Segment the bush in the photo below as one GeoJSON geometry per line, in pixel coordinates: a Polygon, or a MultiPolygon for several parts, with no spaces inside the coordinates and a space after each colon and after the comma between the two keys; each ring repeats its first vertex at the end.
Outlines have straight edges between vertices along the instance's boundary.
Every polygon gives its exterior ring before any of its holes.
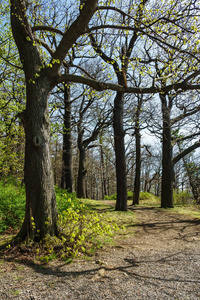
{"type": "Polygon", "coordinates": [[[141,192],[140,195],[140,200],[144,200],[151,199],[153,195],[151,193],[145,192],[141,192]]]}
{"type": "Polygon", "coordinates": [[[186,190],[184,191],[178,192],[178,193],[174,191],[173,193],[174,203],[176,205],[185,205],[189,204],[189,200],[190,201],[192,197],[190,193],[186,190]]]}
{"type": "Polygon", "coordinates": [[[19,187],[20,186],[15,186],[11,183],[6,183],[0,182],[0,232],[2,232],[8,229],[9,228],[16,229],[20,227],[22,223],[24,217],[25,211],[25,191],[24,189],[19,187]]]}
{"type": "Polygon", "coordinates": [[[76,193],[68,193],[67,191],[57,187],[55,187],[56,196],[57,206],[58,212],[59,214],[66,210],[70,207],[71,207],[71,203],[73,203],[74,208],[78,207],[80,203],[80,202],[76,197],[76,193]],[[71,202],[67,201],[70,199],[71,199],[71,202]]]}
{"type": "MultiPolygon", "coordinates": [[[[117,200],[117,193],[114,194],[109,196],[105,195],[104,198],[104,200],[117,200]]],[[[127,191],[127,198],[131,198],[132,200],[133,196],[133,192],[129,191],[127,191]]]]}
{"type": "Polygon", "coordinates": [[[57,258],[70,262],[71,258],[77,257],[84,254],[89,254],[102,245],[102,239],[106,236],[111,236],[115,231],[119,229],[117,225],[108,218],[106,214],[99,214],[95,212],[88,211],[85,205],[78,201],[73,202],[71,198],[65,200],[68,204],[68,208],[62,212],[59,216],[58,224],[60,232],[60,237],[55,237],[47,236],[39,245],[35,251],[36,257],[39,260],[47,264],[51,260],[57,258]]]}
{"type": "Polygon", "coordinates": [[[104,196],[104,200],[117,200],[117,195],[115,192],[115,194],[108,196],[106,195],[104,196]]]}
{"type": "MultiPolygon", "coordinates": [[[[89,253],[101,245],[103,241],[102,240],[104,236],[110,236],[114,231],[119,229],[117,225],[104,214],[99,214],[88,210],[85,205],[81,203],[81,201],[77,199],[74,193],[70,194],[64,190],[56,188],[56,193],[59,215],[58,222],[58,226],[60,230],[60,235],[57,237],[46,236],[46,238],[38,244],[27,240],[24,245],[19,246],[30,249],[31,248],[36,258],[45,263],[47,263],[51,260],[57,257],[67,260],[85,253],[89,253]]],[[[15,186],[12,184],[7,184],[0,182],[0,232],[2,232],[9,228],[15,229],[20,228],[24,217],[25,209],[25,189],[19,186],[15,186]]]]}
{"type": "Polygon", "coordinates": [[[132,191],[128,191],[127,194],[128,199],[133,199],[133,192],[132,191]]]}

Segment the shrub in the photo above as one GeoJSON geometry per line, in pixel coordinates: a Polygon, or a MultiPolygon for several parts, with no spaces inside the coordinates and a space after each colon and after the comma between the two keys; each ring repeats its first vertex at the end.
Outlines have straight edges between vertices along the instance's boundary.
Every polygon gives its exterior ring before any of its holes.
{"type": "Polygon", "coordinates": [[[152,194],[147,192],[141,192],[140,195],[140,200],[144,200],[151,199],[152,198],[152,194]]]}
{"type": "MultiPolygon", "coordinates": [[[[56,188],[56,192],[59,215],[58,224],[60,231],[59,237],[52,237],[47,235],[44,240],[38,244],[27,240],[21,247],[32,251],[39,260],[47,264],[51,260],[57,257],[66,260],[76,257],[84,253],[88,253],[101,246],[105,236],[109,236],[113,234],[114,231],[119,229],[117,225],[104,214],[99,214],[88,210],[85,205],[81,203],[81,201],[76,198],[75,194],[69,194],[64,190],[56,188]]],[[[16,229],[20,227],[24,218],[25,208],[25,189],[19,186],[15,186],[12,184],[7,184],[0,182],[0,231],[2,232],[9,228],[16,229]]]]}
{"type": "MultiPolygon", "coordinates": [[[[114,194],[109,196],[105,195],[104,198],[104,200],[117,200],[117,193],[114,194]]],[[[129,191],[127,191],[127,198],[132,198],[133,196],[133,192],[129,191]]]]}
{"type": "Polygon", "coordinates": [[[77,257],[84,254],[84,253],[88,254],[92,251],[102,245],[102,238],[106,236],[110,236],[115,232],[113,231],[119,230],[118,226],[108,218],[106,214],[99,214],[95,212],[87,212],[85,205],[80,202],[75,201],[75,206],[73,202],[70,197],[67,201],[69,207],[59,215],[59,219],[58,224],[60,231],[60,237],[54,237],[48,236],[41,242],[39,246],[36,250],[37,255],[36,258],[41,260],[42,262],[47,263],[53,258],[58,257],[64,260],[69,260],[69,258],[77,257]]]}
{"type": "Polygon", "coordinates": [[[174,191],[173,193],[174,203],[176,205],[185,205],[189,204],[189,200],[190,201],[192,197],[190,193],[186,190],[184,191],[178,192],[178,193],[174,191]]]}
{"type": "Polygon", "coordinates": [[[22,223],[24,217],[25,209],[25,191],[24,189],[14,185],[10,183],[6,183],[0,182],[0,232],[2,232],[8,229],[9,228],[16,229],[20,227],[22,223]]]}
{"type": "Polygon", "coordinates": [[[132,191],[128,191],[127,193],[127,197],[130,199],[134,198],[133,197],[133,192],[132,191]]]}
{"type": "Polygon", "coordinates": [[[76,197],[76,193],[68,193],[67,191],[57,187],[55,187],[56,194],[56,198],[58,211],[59,214],[66,210],[70,207],[71,207],[71,203],[73,203],[74,208],[79,206],[79,201],[76,197]],[[67,200],[71,199],[71,202],[67,200]]]}
{"type": "Polygon", "coordinates": [[[114,194],[109,196],[105,195],[104,198],[106,200],[117,200],[117,194],[116,193],[114,194]]]}

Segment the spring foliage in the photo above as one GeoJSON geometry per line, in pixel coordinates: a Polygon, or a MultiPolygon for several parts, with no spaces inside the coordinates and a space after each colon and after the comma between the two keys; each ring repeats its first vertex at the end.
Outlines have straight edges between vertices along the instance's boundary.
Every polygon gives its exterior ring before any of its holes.
{"type": "MultiPolygon", "coordinates": [[[[60,233],[58,237],[47,235],[38,245],[28,240],[21,247],[25,249],[31,248],[35,258],[36,259],[46,263],[57,257],[66,260],[85,254],[89,254],[104,243],[105,236],[110,236],[117,230],[119,230],[118,226],[112,220],[108,218],[106,214],[101,214],[88,210],[86,206],[75,197],[75,194],[69,194],[65,191],[60,189],[56,189],[59,215],[58,222],[59,231],[60,233]]],[[[0,232],[4,232],[9,229],[19,229],[24,218],[25,202],[25,193],[24,189],[11,183],[6,183],[0,182],[1,199],[0,204],[0,232]]],[[[34,219],[32,219],[32,224],[34,228],[34,219]]]]}

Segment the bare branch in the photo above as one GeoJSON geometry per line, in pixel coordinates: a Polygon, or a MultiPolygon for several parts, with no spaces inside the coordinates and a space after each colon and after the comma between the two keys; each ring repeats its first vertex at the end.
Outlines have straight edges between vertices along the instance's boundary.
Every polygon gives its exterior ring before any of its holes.
{"type": "Polygon", "coordinates": [[[87,78],[81,76],[69,74],[62,74],[64,75],[56,76],[55,79],[55,84],[57,84],[63,82],[72,82],[85,84],[99,91],[107,90],[111,90],[123,93],[147,94],[164,93],[174,90],[176,91],[180,89],[183,90],[199,90],[200,88],[200,84],[192,85],[188,84],[184,81],[166,86],[162,87],[161,88],[152,86],[148,88],[128,87],[127,88],[117,84],[101,82],[93,79],[87,78]]]}
{"type": "Polygon", "coordinates": [[[173,161],[173,164],[176,164],[179,160],[183,158],[188,154],[199,147],[200,147],[200,142],[198,142],[194,144],[188,148],[184,150],[175,157],[174,157],[172,161],[173,161]]]}

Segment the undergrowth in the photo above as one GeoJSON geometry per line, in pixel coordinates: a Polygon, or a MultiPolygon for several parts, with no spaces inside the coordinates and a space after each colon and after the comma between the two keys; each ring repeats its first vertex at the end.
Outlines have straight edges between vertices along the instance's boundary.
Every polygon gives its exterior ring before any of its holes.
{"type": "Polygon", "coordinates": [[[24,217],[25,205],[25,192],[24,188],[21,188],[19,184],[17,185],[13,185],[15,184],[8,182],[10,183],[1,182],[0,180],[0,232],[3,232],[9,229],[18,229],[21,225],[24,217]]]}
{"type": "Polygon", "coordinates": [[[60,237],[55,237],[47,236],[38,246],[35,252],[36,254],[35,258],[40,260],[46,262],[56,257],[67,261],[71,258],[77,257],[85,255],[90,255],[94,250],[103,246],[105,241],[106,241],[105,236],[112,236],[115,231],[120,230],[116,223],[111,220],[106,213],[102,214],[95,212],[90,211],[90,212],[87,211],[84,204],[80,203],[74,207],[73,203],[70,198],[66,200],[66,201],[72,205],[61,213],[63,214],[59,214],[59,219],[58,224],[60,231],[60,237]]]}
{"type": "MultiPolygon", "coordinates": [[[[59,236],[57,237],[46,236],[39,244],[28,240],[18,246],[19,253],[29,253],[33,260],[39,261],[46,263],[56,258],[60,258],[67,261],[75,257],[83,255],[88,255],[96,249],[104,244],[108,237],[112,235],[119,228],[106,213],[100,213],[88,210],[88,208],[81,202],[77,199],[75,194],[70,194],[63,190],[56,188],[57,204],[59,213],[58,218],[59,236]]],[[[0,205],[0,232],[4,232],[9,229],[19,229],[22,223],[24,217],[25,203],[25,193],[24,188],[7,183],[0,182],[0,190],[1,194],[0,205]]],[[[9,253],[11,247],[8,243],[7,250],[9,253]]]]}
{"type": "Polygon", "coordinates": [[[177,205],[186,205],[191,204],[192,195],[186,190],[185,191],[173,192],[174,204],[177,205]]]}

